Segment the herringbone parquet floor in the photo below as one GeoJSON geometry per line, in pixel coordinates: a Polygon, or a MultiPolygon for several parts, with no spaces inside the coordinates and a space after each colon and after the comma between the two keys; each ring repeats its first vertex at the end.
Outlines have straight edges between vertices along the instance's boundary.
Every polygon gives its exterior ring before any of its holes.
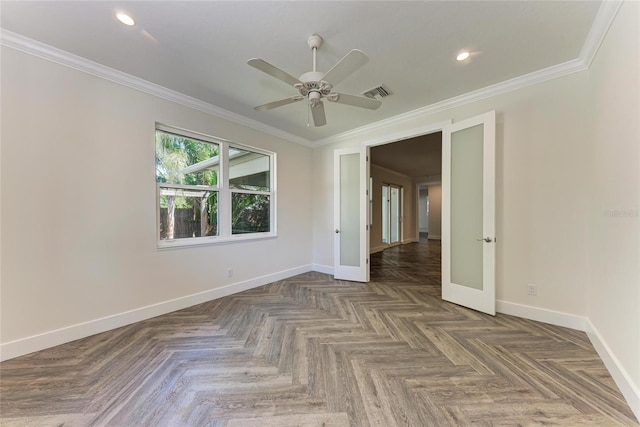
{"type": "Polygon", "coordinates": [[[584,333],[503,315],[492,317],[440,301],[439,244],[422,242],[393,248],[372,257],[372,281],[368,284],[334,281],[330,276],[313,272],[8,361],[0,364],[1,425],[13,426],[279,426],[514,426],[518,425],[599,426],[639,426],[584,333]]]}

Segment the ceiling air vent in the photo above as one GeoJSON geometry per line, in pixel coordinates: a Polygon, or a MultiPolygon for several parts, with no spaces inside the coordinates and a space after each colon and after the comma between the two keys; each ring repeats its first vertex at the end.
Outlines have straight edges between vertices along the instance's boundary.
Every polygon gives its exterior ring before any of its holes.
{"type": "Polygon", "coordinates": [[[383,84],[382,84],[367,91],[363,93],[363,95],[370,98],[374,98],[378,97],[383,98],[388,96],[392,94],[392,92],[383,84]]]}

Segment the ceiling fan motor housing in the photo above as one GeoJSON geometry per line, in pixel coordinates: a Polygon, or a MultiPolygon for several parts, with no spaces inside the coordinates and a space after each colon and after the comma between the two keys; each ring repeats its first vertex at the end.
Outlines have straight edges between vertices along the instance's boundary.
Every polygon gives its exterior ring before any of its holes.
{"type": "Polygon", "coordinates": [[[299,90],[300,94],[303,96],[307,96],[309,93],[314,91],[326,96],[331,92],[332,86],[327,82],[320,79],[324,76],[324,73],[315,71],[311,71],[305,73],[301,75],[299,79],[302,83],[295,84],[294,87],[299,90]]]}

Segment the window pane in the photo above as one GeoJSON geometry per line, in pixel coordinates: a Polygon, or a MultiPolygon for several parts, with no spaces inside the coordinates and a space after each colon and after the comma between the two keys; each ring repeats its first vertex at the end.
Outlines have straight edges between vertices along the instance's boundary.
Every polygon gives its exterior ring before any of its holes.
{"type": "Polygon", "coordinates": [[[383,185],[382,188],[382,242],[388,245],[389,241],[389,210],[390,206],[389,199],[389,186],[383,185]]]}
{"type": "Polygon", "coordinates": [[[176,184],[217,186],[219,170],[219,145],[207,142],[156,130],[156,182],[176,184]]]}
{"type": "Polygon", "coordinates": [[[167,240],[218,235],[218,191],[208,191],[188,190],[160,187],[160,240],[167,240]]]}
{"type": "Polygon", "coordinates": [[[270,232],[270,196],[259,194],[232,193],[232,234],[252,233],[261,232],[270,232]]]}
{"type": "Polygon", "coordinates": [[[230,188],[258,191],[270,191],[270,156],[238,148],[230,147],[229,152],[229,182],[230,188]]]}

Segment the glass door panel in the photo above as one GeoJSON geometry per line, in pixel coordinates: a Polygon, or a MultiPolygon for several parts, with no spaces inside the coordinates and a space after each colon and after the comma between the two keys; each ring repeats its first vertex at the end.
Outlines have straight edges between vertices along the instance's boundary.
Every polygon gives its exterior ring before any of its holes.
{"type": "Polygon", "coordinates": [[[360,189],[359,184],[359,153],[343,155],[340,158],[340,260],[340,264],[346,266],[352,266],[356,267],[360,265],[359,236],[359,193],[360,189]]]}
{"type": "Polygon", "coordinates": [[[451,237],[451,281],[456,284],[481,290],[483,286],[483,244],[481,240],[483,236],[483,160],[483,124],[451,133],[451,207],[450,211],[451,237]]]}

